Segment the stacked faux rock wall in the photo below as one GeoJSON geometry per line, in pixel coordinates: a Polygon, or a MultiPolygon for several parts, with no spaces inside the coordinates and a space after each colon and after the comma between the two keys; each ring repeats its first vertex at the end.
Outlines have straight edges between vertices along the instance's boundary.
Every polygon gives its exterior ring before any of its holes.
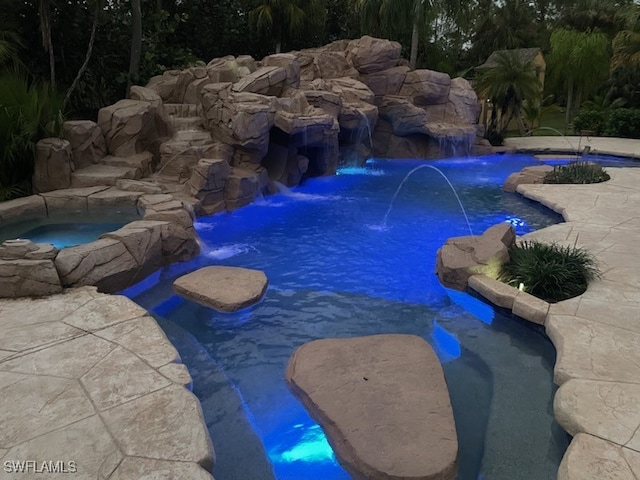
{"type": "MultiPolygon", "coordinates": [[[[360,161],[370,155],[390,157],[432,157],[450,154],[457,146],[459,154],[476,139],[479,104],[474,91],[466,80],[427,70],[410,71],[400,54],[402,48],[398,43],[366,36],[354,41],[340,40],[324,47],[268,56],[259,61],[247,56],[215,58],[206,65],[167,72],[151,79],[146,88],[136,87],[137,99],[161,99],[168,124],[174,128],[171,138],[160,145],[158,177],[174,191],[183,186],[181,192],[192,200],[196,212],[210,214],[224,209],[232,210],[252,201],[258,194],[275,191],[274,181],[293,187],[305,177],[333,174],[341,162],[360,161]]],[[[102,122],[105,138],[113,137],[102,122]]]]}
{"type": "Polygon", "coordinates": [[[400,43],[366,36],[356,40],[339,40],[323,47],[267,56],[259,62],[249,56],[215,58],[205,65],[167,72],[150,80],[146,87],[133,86],[129,98],[100,110],[97,122],[66,122],[63,132],[65,140],[46,140],[39,145],[34,182],[35,191],[44,192],[77,186],[114,185],[116,179],[138,179],[150,177],[167,192],[190,204],[198,215],[243,207],[261,194],[278,191],[277,181],[287,186],[297,185],[304,177],[334,174],[340,163],[360,162],[368,156],[425,158],[465,153],[476,139],[479,103],[468,81],[430,70],[410,70],[402,56],[400,43]]]}

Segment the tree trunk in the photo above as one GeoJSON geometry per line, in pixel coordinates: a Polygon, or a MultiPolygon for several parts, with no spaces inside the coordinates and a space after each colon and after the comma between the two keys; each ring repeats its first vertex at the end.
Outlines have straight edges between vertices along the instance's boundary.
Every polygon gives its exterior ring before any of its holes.
{"type": "Polygon", "coordinates": [[[40,0],[39,4],[40,28],[42,36],[43,48],[49,54],[50,80],[51,88],[55,87],[56,80],[55,71],[55,57],[53,47],[51,32],[51,15],[50,0],[40,0]]]}
{"type": "Polygon", "coordinates": [[[565,134],[570,123],[571,117],[571,111],[573,107],[573,83],[570,79],[567,94],[567,103],[565,119],[565,134]]]}
{"type": "Polygon", "coordinates": [[[155,15],[156,15],[154,23],[154,36],[153,34],[154,41],[154,45],[155,49],[158,49],[158,45],[159,41],[161,26],[162,28],[161,21],[161,13],[163,9],[162,0],[156,0],[156,10],[155,15]]]}
{"type": "Polygon", "coordinates": [[[520,136],[524,136],[526,131],[526,130],[522,116],[520,109],[518,108],[516,112],[516,117],[517,119],[520,136]]]}
{"type": "Polygon", "coordinates": [[[282,47],[283,36],[284,36],[283,30],[284,30],[280,20],[276,18],[274,21],[274,27],[273,25],[274,32],[274,36],[276,44],[275,46],[276,50],[276,54],[281,53],[282,47]]]}
{"type": "Polygon", "coordinates": [[[61,108],[63,112],[70,99],[73,92],[78,85],[79,81],[87,67],[91,56],[96,34],[99,15],[102,1],[100,0],[95,0],[95,9],[90,39],[84,61],[66,94],[63,102],[61,108]]]}
{"type": "Polygon", "coordinates": [[[580,109],[582,96],[582,90],[578,88],[575,95],[575,99],[573,103],[572,115],[576,115],[574,114],[580,109]]]}
{"type": "Polygon", "coordinates": [[[129,78],[127,88],[127,97],[129,97],[129,90],[131,86],[132,79],[138,75],[141,57],[142,41],[142,25],[141,0],[131,0],[132,26],[131,48],[129,70],[129,78]]]}
{"type": "Polygon", "coordinates": [[[410,69],[415,70],[417,62],[418,49],[419,41],[419,35],[418,22],[415,18],[413,25],[411,41],[410,60],[410,69]]]}

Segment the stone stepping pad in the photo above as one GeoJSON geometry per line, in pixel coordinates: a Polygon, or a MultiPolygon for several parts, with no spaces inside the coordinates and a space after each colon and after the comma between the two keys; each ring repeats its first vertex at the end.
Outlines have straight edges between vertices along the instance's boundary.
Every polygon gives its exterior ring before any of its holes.
{"type": "Polygon", "coordinates": [[[419,336],[391,334],[342,339],[322,339],[305,344],[296,350],[290,359],[286,373],[286,379],[290,389],[324,430],[341,464],[353,478],[358,480],[373,479],[452,480],[456,478],[458,445],[452,409],[447,386],[440,363],[433,349],[419,336]]]}
{"type": "Polygon", "coordinates": [[[268,283],[266,275],[261,271],[236,267],[210,266],[195,271],[179,278],[173,284],[174,291],[181,296],[200,304],[222,312],[232,312],[246,308],[260,301],[266,290],[268,283]]]}

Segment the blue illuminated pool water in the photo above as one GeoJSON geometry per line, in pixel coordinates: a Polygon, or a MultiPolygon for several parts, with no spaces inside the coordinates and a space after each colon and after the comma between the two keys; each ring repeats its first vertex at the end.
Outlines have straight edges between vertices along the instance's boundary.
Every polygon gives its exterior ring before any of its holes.
{"type": "Polygon", "coordinates": [[[142,218],[141,213],[134,207],[93,207],[90,212],[84,210],[78,211],[65,211],[53,212],[48,216],[37,216],[30,218],[23,218],[18,221],[0,225],[0,243],[5,240],[19,238],[28,239],[36,243],[49,243],[58,248],[64,248],[91,242],[98,239],[102,234],[116,230],[128,223],[142,218]]]}
{"type": "MultiPolygon", "coordinates": [[[[384,230],[379,225],[402,178],[420,161],[370,161],[363,169],[343,169],[338,176],[309,180],[291,196],[277,195],[233,213],[203,218],[196,224],[206,250],[195,260],[168,268],[125,293],[154,314],[194,376],[194,392],[201,401],[218,459],[213,473],[217,480],[277,479],[282,480],[336,480],[349,478],[337,463],[321,431],[287,389],[283,377],[288,358],[296,347],[313,339],[387,333],[409,333],[423,336],[434,348],[441,359],[451,395],[460,446],[460,480],[547,480],[554,477],[569,439],[552,418],[554,347],[538,329],[500,313],[468,295],[445,292],[434,274],[436,251],[448,237],[469,234],[456,200],[443,179],[431,169],[416,171],[399,195],[384,230]],[[171,284],[178,275],[211,264],[263,269],[271,282],[264,301],[253,308],[233,314],[220,314],[172,295],[171,284]]],[[[442,170],[455,186],[468,214],[475,234],[498,222],[510,221],[520,234],[561,221],[560,217],[513,194],[502,193],[501,186],[510,173],[538,162],[526,156],[502,156],[429,162],[442,170]]]]}

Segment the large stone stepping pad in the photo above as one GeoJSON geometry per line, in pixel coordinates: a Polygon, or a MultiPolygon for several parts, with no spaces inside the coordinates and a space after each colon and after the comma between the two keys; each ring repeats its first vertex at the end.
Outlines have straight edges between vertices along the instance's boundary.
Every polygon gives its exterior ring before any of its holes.
{"type": "Polygon", "coordinates": [[[198,270],[178,278],[173,285],[176,293],[190,300],[222,312],[233,312],[250,306],[258,302],[265,293],[268,283],[266,275],[261,271],[236,267],[210,266],[198,270]]]}
{"type": "Polygon", "coordinates": [[[458,445],[452,409],[446,383],[440,363],[432,348],[419,336],[390,334],[344,339],[327,339],[310,342],[299,347],[290,358],[286,373],[286,379],[291,390],[325,431],[338,459],[347,472],[356,480],[408,479],[423,480],[452,480],[456,477],[458,445]]]}

